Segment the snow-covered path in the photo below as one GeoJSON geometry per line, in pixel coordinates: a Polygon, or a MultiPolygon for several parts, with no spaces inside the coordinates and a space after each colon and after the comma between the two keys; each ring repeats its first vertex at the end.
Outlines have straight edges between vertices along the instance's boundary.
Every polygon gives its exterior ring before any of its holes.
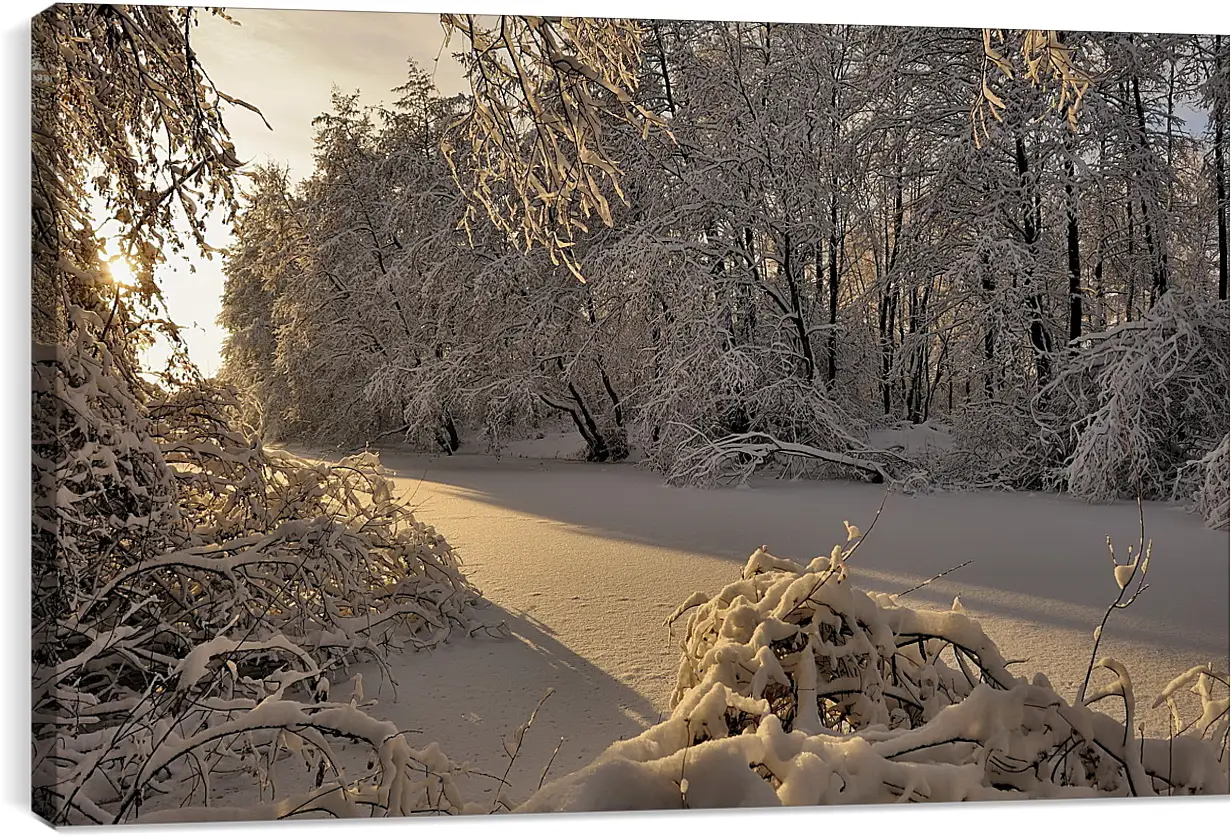
{"type": "MultiPolygon", "coordinates": [[[[390,663],[399,685],[396,697],[374,668],[365,678],[368,695],[381,701],[375,712],[440,743],[448,755],[487,773],[502,775],[508,762],[500,742],[527,718],[547,687],[556,690],[543,706],[509,775],[514,801],[533,792],[556,745],[564,738],[548,776],[554,778],[584,765],[612,741],[642,730],[666,711],[679,657],[662,623],[679,602],[698,589],[711,593],[736,578],[749,553],[762,543],[777,554],[806,560],[845,538],[844,518],[866,528],[884,494],[877,486],[849,483],[765,484],[755,488],[708,491],[664,487],[657,477],[629,466],[465,456],[437,459],[385,450],[381,457],[421,519],[443,532],[463,557],[468,575],[492,603],[484,619],[508,624],[510,639],[464,638],[428,654],[409,654],[390,663]]],[[[916,604],[947,608],[956,594],[1010,659],[1027,658],[1018,673],[1046,672],[1061,693],[1071,697],[1086,668],[1094,628],[1116,591],[1104,538],[1110,534],[1120,556],[1139,539],[1136,505],[1092,506],[1062,497],[981,493],[889,497],[879,522],[854,559],[856,583],[869,590],[900,591],[970,558],[974,563],[909,596],[916,604]]],[[[1199,661],[1228,666],[1228,534],[1205,530],[1198,519],[1161,504],[1148,504],[1145,513],[1147,537],[1154,540],[1149,589],[1131,609],[1114,613],[1099,652],[1125,661],[1134,677],[1142,709],[1171,677],[1199,661]]],[[[476,776],[470,793],[494,795],[495,780],[476,776]]],[[[1166,715],[1155,710],[1149,727],[1165,735],[1166,715]]]]}

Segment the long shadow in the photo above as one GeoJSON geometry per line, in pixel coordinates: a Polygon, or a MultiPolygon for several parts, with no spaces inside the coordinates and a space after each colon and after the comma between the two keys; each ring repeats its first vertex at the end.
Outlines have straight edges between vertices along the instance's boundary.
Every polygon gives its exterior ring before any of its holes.
{"type": "MultiPolygon", "coordinates": [[[[1065,612],[1055,601],[1041,602],[1036,598],[1013,597],[1005,592],[952,582],[922,589],[902,600],[902,604],[917,608],[945,610],[950,607],[955,596],[961,596],[965,609],[977,619],[981,613],[993,618],[1014,619],[1028,624],[1069,630],[1089,635],[1102,619],[1103,611],[1113,597],[1109,596],[1102,609],[1072,607],[1065,612]]],[[[1194,664],[1220,655],[1224,662],[1229,654],[1226,633],[1221,639],[1205,631],[1199,634],[1184,631],[1173,624],[1141,619],[1130,609],[1115,612],[1108,624],[1105,637],[1116,641],[1125,640],[1155,648],[1166,648],[1185,653],[1194,664]]],[[[865,590],[883,590],[891,587],[883,580],[855,571],[851,577],[865,590]]],[[[1005,640],[990,632],[995,640],[1005,640]]]]}
{"type": "MultiPolygon", "coordinates": [[[[392,449],[382,452],[382,461],[398,476],[408,481],[413,503],[428,521],[443,524],[432,503],[457,498],[536,518],[553,527],[698,554],[742,564],[757,545],[768,544],[772,552],[806,559],[845,539],[845,519],[866,528],[883,499],[886,503],[880,520],[857,554],[858,566],[920,580],[971,558],[975,561],[948,580],[1055,602],[1046,612],[999,603],[1021,617],[1088,629],[1088,613],[1063,615],[1065,603],[1082,610],[1105,608],[1116,592],[1105,540],[1110,535],[1123,562],[1126,546],[1138,544],[1140,524],[1135,503],[1092,505],[1069,498],[1042,494],[981,492],[886,496],[880,486],[850,482],[763,482],[750,489],[699,490],[664,486],[659,476],[630,466],[472,456],[429,457],[392,449]]],[[[1228,648],[1229,582],[1228,533],[1206,530],[1197,518],[1160,502],[1145,507],[1146,534],[1154,544],[1149,590],[1135,605],[1119,630],[1147,642],[1158,628],[1192,646],[1228,648]]]]}
{"type": "Polygon", "coordinates": [[[388,662],[396,688],[375,664],[362,665],[366,697],[378,699],[372,713],[414,733],[409,737],[417,748],[435,740],[452,761],[467,763],[478,772],[466,783],[468,795],[492,795],[511,758],[503,743],[515,744],[517,727],[525,723],[548,688],[554,691],[543,703],[525,735],[508,776],[514,800],[526,797],[536,788],[550,760],[549,780],[584,766],[612,742],[637,734],[660,718],[660,711],[646,698],[559,642],[550,627],[529,616],[490,605],[477,610],[477,618],[486,625],[503,624],[507,632],[499,638],[480,631],[472,637],[459,637],[427,652],[406,652],[391,656],[388,662]]]}

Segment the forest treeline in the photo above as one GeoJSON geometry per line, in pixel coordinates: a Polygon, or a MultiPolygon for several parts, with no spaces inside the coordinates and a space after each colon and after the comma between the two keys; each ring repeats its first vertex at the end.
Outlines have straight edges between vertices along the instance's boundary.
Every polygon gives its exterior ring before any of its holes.
{"type": "MultiPolygon", "coordinates": [[[[643,24],[634,104],[658,123],[649,131],[616,119],[563,127],[597,134],[622,191],[557,248],[532,247],[529,235],[491,221],[552,204],[544,184],[537,199],[493,174],[464,129],[474,101],[439,95],[416,66],[391,107],[362,108],[357,93],[335,92],[331,110],[316,120],[316,169],[298,184],[274,166],[255,173],[226,263],[224,377],[250,396],[251,416],[269,438],[357,443],[400,432],[430,449],[453,451],[470,436],[493,445],[555,420],[577,428],[593,461],[620,460],[632,447],[665,473],[703,479],[693,454],[707,445],[742,462],[767,449],[836,453],[839,468],[870,461],[893,472],[921,467],[868,446],[868,429],[938,420],[954,429],[956,449],[927,472],[969,484],[1064,488],[1088,498],[1192,496],[1214,474],[1213,495],[1226,495],[1228,403],[1227,214],[1227,38],[1220,36],[1057,33],[1087,82],[1076,113],[1056,107],[1056,91],[1022,76],[990,75],[982,30],[650,21],[643,24]]],[[[536,129],[526,123],[518,141],[532,155],[536,129]]]]}

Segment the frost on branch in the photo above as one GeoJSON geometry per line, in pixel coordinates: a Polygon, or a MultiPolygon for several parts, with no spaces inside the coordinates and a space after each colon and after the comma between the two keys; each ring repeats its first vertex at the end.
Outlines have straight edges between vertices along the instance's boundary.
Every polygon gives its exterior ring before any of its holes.
{"type": "Polygon", "coordinates": [[[952,611],[920,611],[901,605],[894,596],[864,593],[848,583],[844,569],[850,546],[802,564],[757,550],[738,579],[713,598],[694,594],[670,619],[688,619],[671,717],[631,740],[615,743],[587,768],[543,787],[519,811],[537,811],[939,801],[1227,793],[1227,676],[1201,666],[1174,682],[1158,703],[1195,681],[1203,712],[1171,740],[1141,739],[1134,730],[1132,684],[1121,664],[1104,659],[1117,678],[1083,704],[1069,704],[1040,673],[1029,681],[1012,675],[995,644],[956,602],[952,611]],[[1113,696],[1124,701],[1129,719],[1123,723],[1087,705],[1113,696]]]}
{"type": "Polygon", "coordinates": [[[336,466],[318,465],[275,452],[239,432],[225,393],[202,386],[157,401],[138,396],[115,368],[107,348],[87,337],[94,314],[75,309],[72,342],[55,352],[36,347],[33,374],[34,569],[32,711],[34,807],[39,814],[56,824],[126,822],[155,810],[173,809],[176,817],[284,817],[312,812],[345,815],[463,810],[450,776],[453,766],[434,746],[416,751],[394,727],[367,714],[361,693],[330,697],[329,681],[339,667],[361,659],[381,659],[388,648],[431,648],[456,630],[477,631],[470,609],[479,593],[468,584],[448,543],[398,502],[374,457],[351,458],[336,466]],[[240,786],[257,790],[261,803],[215,813],[203,811],[220,797],[219,786],[235,774],[249,779],[240,786]],[[290,789],[313,793],[279,798],[275,781],[288,776],[290,789]],[[366,768],[356,751],[369,751],[366,768]]]}

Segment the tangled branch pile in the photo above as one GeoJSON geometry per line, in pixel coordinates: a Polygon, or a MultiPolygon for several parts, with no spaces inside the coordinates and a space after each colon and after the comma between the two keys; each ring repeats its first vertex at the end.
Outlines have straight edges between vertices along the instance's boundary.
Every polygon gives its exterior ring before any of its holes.
{"type": "MultiPolygon", "coordinates": [[[[882,464],[862,456],[857,451],[843,452],[824,450],[812,445],[782,441],[767,433],[755,432],[728,435],[715,440],[707,440],[700,432],[692,431],[693,436],[680,444],[667,475],[668,483],[710,485],[733,482],[742,484],[771,462],[779,461],[783,476],[794,477],[806,472],[803,463],[814,463],[837,472],[860,475],[878,483],[886,482],[890,477],[882,464]]],[[[841,440],[853,446],[854,441],[848,438],[841,440]]]]}
{"type": "Polygon", "coordinates": [[[449,773],[455,768],[435,746],[417,751],[394,726],[363,711],[361,680],[346,702],[330,701],[329,681],[342,666],[404,646],[432,648],[456,629],[477,632],[470,610],[479,593],[468,584],[448,543],[393,498],[391,484],[373,457],[355,457],[336,466],[318,465],[267,449],[236,431],[226,393],[199,386],[161,400],[118,372],[108,348],[88,336],[101,326],[96,315],[79,308],[69,310],[74,341],[54,352],[34,352],[33,796],[36,812],[55,824],[126,822],[142,816],[142,810],[173,809],[176,818],[282,817],[319,811],[337,816],[464,810],[449,773]],[[232,777],[261,800],[234,810],[203,812],[232,777]],[[303,780],[291,784],[312,793],[266,802],[276,777],[287,777],[287,757],[302,758],[303,780]],[[355,749],[338,749],[346,741],[371,752],[367,768],[354,772],[355,749]]]}
{"type": "Polygon", "coordinates": [[[865,594],[847,582],[846,560],[859,542],[854,529],[847,544],[805,566],[758,549],[740,577],[713,599],[697,593],[674,612],[671,623],[689,613],[672,717],[635,738],[614,744],[588,768],[548,785],[523,805],[525,811],[941,801],[1227,793],[1227,675],[1199,666],[1171,682],[1154,706],[1167,702],[1179,717],[1173,693],[1191,685],[1201,702],[1201,716],[1177,727],[1183,734],[1168,740],[1142,738],[1134,726],[1136,708],[1130,676],[1120,663],[1107,657],[1098,662],[1116,675],[1114,682],[1075,705],[1064,700],[1041,673],[1030,682],[1012,675],[994,642],[956,605],[948,612],[921,611],[900,605],[893,596],[865,594]],[[1114,696],[1124,702],[1125,722],[1090,708],[1092,704],[1114,696]]]}

